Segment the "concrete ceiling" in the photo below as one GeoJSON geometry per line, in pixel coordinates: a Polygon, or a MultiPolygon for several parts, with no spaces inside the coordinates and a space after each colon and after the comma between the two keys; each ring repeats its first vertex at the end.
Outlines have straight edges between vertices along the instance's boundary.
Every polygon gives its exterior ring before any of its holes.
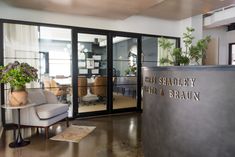
{"type": "Polygon", "coordinates": [[[124,19],[129,17],[133,15],[140,15],[153,17],[172,20],[178,20],[190,17],[196,15],[205,13],[209,11],[213,10],[230,5],[235,3],[235,0],[4,0],[9,4],[14,6],[32,9],[50,11],[55,12],[72,14],[93,16],[114,19],[124,19]]]}

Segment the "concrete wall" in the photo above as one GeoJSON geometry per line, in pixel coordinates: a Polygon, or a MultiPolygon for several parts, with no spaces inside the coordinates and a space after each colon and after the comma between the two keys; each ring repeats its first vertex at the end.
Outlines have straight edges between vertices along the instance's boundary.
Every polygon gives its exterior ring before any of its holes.
{"type": "Polygon", "coordinates": [[[200,15],[199,15],[192,17],[192,26],[195,30],[193,33],[194,38],[195,36],[194,43],[195,44],[196,42],[195,41],[199,40],[203,38],[203,18],[202,14],[200,15]]]}
{"type": "Polygon", "coordinates": [[[208,67],[202,66],[188,66],[184,67],[164,67],[144,68],[143,71],[143,92],[143,107],[142,123],[144,124],[142,127],[142,137],[145,157],[223,157],[234,157],[235,153],[234,149],[235,143],[234,139],[235,125],[235,121],[234,117],[235,107],[234,103],[235,99],[234,95],[235,89],[235,68],[232,66],[212,66],[208,67]]]}
{"type": "Polygon", "coordinates": [[[132,32],[151,34],[162,35],[179,36],[179,22],[175,21],[165,20],[147,17],[141,16],[133,16],[128,18],[124,20],[114,20],[94,17],[84,16],[73,15],[61,14],[51,12],[32,10],[28,9],[16,8],[8,5],[1,1],[0,2],[0,18],[28,21],[47,23],[66,25],[93,28],[113,30],[132,32]],[[171,28],[174,26],[174,29],[171,28]]]}

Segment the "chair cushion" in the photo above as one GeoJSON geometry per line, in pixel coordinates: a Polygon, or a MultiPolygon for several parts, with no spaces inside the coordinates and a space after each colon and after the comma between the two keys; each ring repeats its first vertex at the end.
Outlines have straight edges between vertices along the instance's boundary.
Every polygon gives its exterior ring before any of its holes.
{"type": "Polygon", "coordinates": [[[44,93],[42,89],[31,89],[29,90],[28,91],[28,97],[29,103],[34,103],[38,105],[44,104],[48,102],[47,101],[44,93]]]}
{"type": "Polygon", "coordinates": [[[67,112],[68,110],[68,104],[42,104],[44,105],[40,105],[35,107],[36,109],[37,115],[38,115],[40,119],[47,119],[52,118],[59,115],[67,112]]]}

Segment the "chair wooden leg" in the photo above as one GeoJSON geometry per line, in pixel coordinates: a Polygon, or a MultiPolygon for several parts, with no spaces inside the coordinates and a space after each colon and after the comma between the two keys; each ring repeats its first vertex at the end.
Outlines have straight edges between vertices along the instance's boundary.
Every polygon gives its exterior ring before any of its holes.
{"type": "Polygon", "coordinates": [[[45,136],[47,140],[49,136],[49,127],[45,127],[45,136]]]}
{"type": "Polygon", "coordinates": [[[69,127],[69,119],[70,118],[66,117],[66,126],[69,127]]]}

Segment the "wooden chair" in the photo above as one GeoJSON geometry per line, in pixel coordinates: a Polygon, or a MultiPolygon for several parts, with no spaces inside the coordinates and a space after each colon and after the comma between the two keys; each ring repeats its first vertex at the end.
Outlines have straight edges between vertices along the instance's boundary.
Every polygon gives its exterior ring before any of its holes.
{"type": "Polygon", "coordinates": [[[45,90],[50,91],[51,88],[50,81],[51,80],[48,79],[44,80],[43,84],[44,82],[44,88],[45,90]]]}
{"type": "Polygon", "coordinates": [[[78,80],[78,96],[81,103],[81,101],[83,96],[87,95],[87,78],[85,77],[79,77],[78,80]]]}
{"type": "Polygon", "coordinates": [[[62,96],[66,94],[66,91],[61,87],[57,84],[55,80],[51,79],[50,82],[50,88],[51,86],[50,90],[53,94],[57,96],[57,97],[62,96]]]}
{"type": "Polygon", "coordinates": [[[97,78],[96,76],[94,83],[92,87],[92,93],[98,96],[100,100],[103,100],[106,96],[107,98],[107,77],[102,76],[98,76],[97,78]]]}

